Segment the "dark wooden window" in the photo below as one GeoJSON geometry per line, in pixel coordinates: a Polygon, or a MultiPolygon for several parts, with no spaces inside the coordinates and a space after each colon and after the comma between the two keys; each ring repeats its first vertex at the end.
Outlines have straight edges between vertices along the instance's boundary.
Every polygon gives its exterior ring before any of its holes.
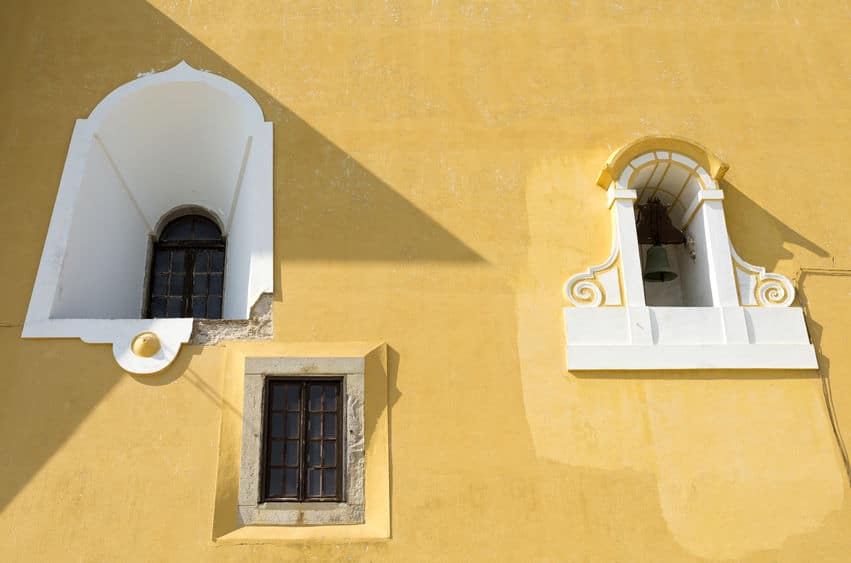
{"type": "Polygon", "coordinates": [[[225,243],[220,230],[214,222],[200,215],[184,215],[168,223],[159,238],[154,244],[150,275],[148,316],[152,318],[171,317],[187,317],[220,319],[222,315],[222,305],[224,274],[225,243]]]}
{"type": "Polygon", "coordinates": [[[268,378],[265,391],[263,477],[261,502],[270,501],[342,501],[342,472],[344,453],[341,448],[342,414],[341,380],[328,378],[293,379],[289,378],[268,378]]]}

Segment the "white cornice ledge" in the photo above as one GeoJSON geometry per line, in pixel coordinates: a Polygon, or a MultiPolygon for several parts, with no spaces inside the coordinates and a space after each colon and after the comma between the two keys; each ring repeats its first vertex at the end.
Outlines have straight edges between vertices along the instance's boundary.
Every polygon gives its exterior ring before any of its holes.
{"type": "Polygon", "coordinates": [[[569,307],[564,309],[567,338],[566,354],[568,371],[612,370],[616,371],[653,370],[797,369],[806,370],[818,368],[814,347],[810,343],[801,309],[797,307],[772,308],[764,307],[609,307],[587,308],[569,307]]]}

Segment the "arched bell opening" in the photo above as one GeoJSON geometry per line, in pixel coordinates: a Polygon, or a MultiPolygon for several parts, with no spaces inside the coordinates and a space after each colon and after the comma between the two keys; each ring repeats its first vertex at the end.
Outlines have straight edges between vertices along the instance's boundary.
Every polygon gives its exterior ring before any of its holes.
{"type": "Polygon", "coordinates": [[[613,230],[613,245],[607,260],[567,279],[563,293],[573,307],[565,307],[566,356],[569,370],[726,369],[809,369],[817,366],[813,348],[809,343],[801,308],[790,307],[795,292],[790,280],[743,261],[731,248],[724,215],[723,194],[717,183],[728,167],[720,159],[696,143],[681,138],[653,136],[637,140],[611,154],[596,182],[606,190],[613,230]]]}
{"type": "Polygon", "coordinates": [[[705,218],[702,210],[703,194],[716,188],[714,182],[699,164],[690,158],[673,152],[654,151],[639,156],[633,160],[622,178],[626,188],[636,191],[635,224],[645,301],[648,306],[699,307],[716,305],[713,297],[709,250],[706,240],[705,218]]]}
{"type": "Polygon", "coordinates": [[[646,303],[650,305],[665,306],[683,306],[682,280],[680,275],[681,263],[688,268],[688,264],[682,257],[681,249],[687,241],[684,233],[673,225],[666,205],[657,198],[651,198],[645,203],[636,206],[636,231],[640,254],[646,303]]]}

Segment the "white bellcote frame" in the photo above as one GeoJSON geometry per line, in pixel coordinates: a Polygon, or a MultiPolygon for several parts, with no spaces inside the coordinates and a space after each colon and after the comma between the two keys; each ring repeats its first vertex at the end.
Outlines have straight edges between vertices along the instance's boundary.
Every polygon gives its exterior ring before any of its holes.
{"type": "Polygon", "coordinates": [[[224,78],[181,63],[167,71],[145,75],[114,90],[98,104],[87,119],[79,119],[74,127],[24,327],[23,338],[78,338],[90,343],[111,343],[118,365],[132,373],[153,373],[169,365],[192,333],[192,318],[143,319],[150,245],[163,219],[183,209],[202,208],[219,223],[227,240],[223,305],[223,320],[245,320],[262,294],[273,292],[272,243],[272,123],[266,122],[259,104],[246,90],[224,78]]]}
{"type": "Polygon", "coordinates": [[[741,260],[729,241],[723,206],[723,193],[718,183],[728,168],[722,160],[697,143],[677,137],[645,137],[614,152],[600,173],[596,184],[607,190],[612,226],[612,250],[606,262],[569,278],[564,287],[565,298],[574,306],[564,308],[568,370],[799,369],[816,369],[815,350],[810,343],[801,308],[791,306],[795,289],[787,278],[741,260]],[[653,198],[667,205],[672,223],[686,234],[690,249],[672,248],[679,275],[676,284],[644,283],[641,252],[636,233],[636,206],[653,198]],[[659,286],[673,286],[674,301],[658,307],[659,286]]]}

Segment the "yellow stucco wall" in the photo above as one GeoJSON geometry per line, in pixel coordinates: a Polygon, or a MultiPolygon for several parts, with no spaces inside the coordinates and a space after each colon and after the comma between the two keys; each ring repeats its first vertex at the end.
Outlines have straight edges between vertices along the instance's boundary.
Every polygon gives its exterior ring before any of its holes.
{"type": "Polygon", "coordinates": [[[0,296],[0,558],[4,561],[362,561],[848,561],[851,553],[849,482],[836,434],[851,434],[851,351],[847,344],[851,288],[850,192],[843,185],[851,155],[851,10],[841,0],[740,2],[421,2],[282,3],[269,1],[91,0],[33,3],[13,0],[0,6],[0,296]],[[231,415],[227,381],[238,345],[184,348],[174,365],[154,377],[129,377],[115,364],[109,347],[72,340],[21,340],[20,334],[74,120],[86,116],[104,95],[143,72],[166,69],[182,59],[222,75],[250,90],[275,126],[275,345],[333,351],[346,342],[387,343],[388,407],[392,538],[380,541],[334,539],[250,544],[213,542],[223,419],[231,415]],[[608,154],[625,142],[656,132],[697,139],[731,164],[723,184],[730,236],[743,259],[794,278],[823,370],[812,372],[748,372],[578,375],[565,372],[561,286],[567,277],[606,257],[611,239],[604,193],[593,183],[608,154]]]}

